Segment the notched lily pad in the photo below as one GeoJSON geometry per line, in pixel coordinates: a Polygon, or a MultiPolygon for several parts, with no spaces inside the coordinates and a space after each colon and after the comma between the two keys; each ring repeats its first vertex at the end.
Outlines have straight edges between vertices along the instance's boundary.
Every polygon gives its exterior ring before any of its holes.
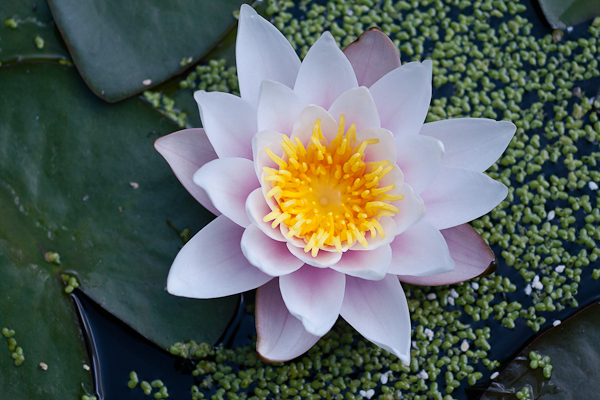
{"type": "MultiPolygon", "coordinates": [[[[193,234],[214,217],[194,200],[175,178],[168,166],[152,146],[154,139],[177,128],[137,97],[115,105],[107,104],[92,94],[78,76],[74,68],[42,64],[14,65],[0,70],[0,79],[3,89],[0,93],[0,177],[4,190],[0,192],[3,206],[0,236],[12,253],[24,257],[21,265],[40,264],[51,273],[53,285],[62,285],[60,275],[64,272],[75,278],[84,292],[110,312],[165,349],[177,341],[191,340],[213,342],[220,336],[236,309],[238,297],[209,300],[194,300],[175,297],[164,291],[169,267],[183,242],[167,222],[181,230],[187,226],[193,234]],[[49,251],[60,254],[60,264],[44,261],[44,255],[49,251]],[[29,96],[14,96],[13,93],[29,93],[29,96]]],[[[27,308],[32,317],[42,321],[36,330],[47,330],[44,308],[27,308]]],[[[17,289],[10,300],[19,306],[32,301],[17,289]]],[[[4,297],[0,303],[0,316],[13,307],[4,297]]],[[[15,276],[25,282],[21,269],[15,269],[15,276]]],[[[79,340],[71,334],[70,341],[79,340]]]]}
{"type": "Polygon", "coordinates": [[[117,101],[147,89],[182,71],[202,57],[235,23],[232,12],[239,9],[244,0],[226,0],[216,1],[174,0],[167,3],[160,0],[150,0],[143,2],[114,2],[106,0],[83,2],[76,0],[49,0],[50,6],[56,21],[69,48],[73,59],[85,81],[96,94],[107,101],[117,101]]]}
{"type": "Polygon", "coordinates": [[[566,27],[575,25],[584,21],[600,15],[600,0],[539,0],[540,6],[550,25],[556,29],[565,29],[566,27]]]}

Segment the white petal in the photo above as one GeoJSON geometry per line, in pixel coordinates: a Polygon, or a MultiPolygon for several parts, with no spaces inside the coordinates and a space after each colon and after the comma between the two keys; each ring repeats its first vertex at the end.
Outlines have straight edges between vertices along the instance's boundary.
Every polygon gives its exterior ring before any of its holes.
{"type": "Polygon", "coordinates": [[[382,128],[368,128],[358,131],[356,134],[356,138],[358,143],[368,139],[379,139],[379,143],[370,145],[367,146],[365,150],[365,162],[376,162],[386,160],[395,163],[396,157],[396,147],[394,143],[394,138],[389,130],[382,128]]]}
{"type": "Polygon", "coordinates": [[[258,131],[269,130],[280,132],[289,136],[291,135],[294,123],[297,117],[306,105],[300,99],[293,90],[281,83],[273,81],[266,80],[262,83],[257,112],[257,121],[258,131]]]}
{"type": "Polygon", "coordinates": [[[377,281],[364,280],[357,278],[347,277],[345,295],[340,314],[353,327],[362,335],[373,343],[394,354],[406,365],[410,365],[410,344],[411,326],[408,305],[402,288],[397,278],[393,275],[387,275],[384,279],[377,281]]]}
{"type": "Polygon", "coordinates": [[[194,183],[192,179],[194,173],[201,167],[208,162],[218,158],[203,129],[186,129],[161,137],[154,142],[154,147],[165,159],[169,164],[175,175],[188,192],[203,206],[215,215],[219,215],[220,213],[211,202],[205,191],[194,183]]]}
{"type": "Polygon", "coordinates": [[[309,50],[302,63],[293,89],[306,104],[314,104],[328,109],[339,96],[348,90],[358,87],[357,80],[350,62],[338,47],[331,33],[325,32],[309,50]]]}
{"type": "Polygon", "coordinates": [[[436,138],[443,142],[445,149],[445,155],[443,161],[444,166],[458,167],[480,172],[487,170],[495,161],[499,159],[511,140],[516,130],[515,126],[512,122],[475,118],[458,118],[428,123],[423,125],[420,134],[436,138]]]}
{"type": "Polygon", "coordinates": [[[487,213],[504,200],[508,193],[508,189],[502,184],[481,173],[453,167],[442,167],[437,177],[421,195],[427,207],[426,219],[439,229],[444,229],[459,225],[477,218],[487,213]]]}
{"type": "Polygon", "coordinates": [[[396,136],[406,136],[418,134],[425,120],[431,98],[432,62],[427,60],[422,63],[412,62],[401,66],[391,71],[371,86],[370,91],[379,111],[382,127],[390,130],[396,136]]]}
{"type": "Polygon", "coordinates": [[[423,201],[419,195],[413,192],[412,188],[407,184],[405,182],[402,186],[399,194],[404,196],[404,199],[390,203],[399,209],[399,211],[393,218],[396,224],[396,233],[397,235],[405,231],[418,222],[425,216],[426,209],[423,201]]]}
{"type": "Polygon", "coordinates": [[[308,265],[320,268],[324,268],[329,267],[337,263],[342,257],[342,253],[326,251],[319,251],[316,257],[313,257],[310,251],[306,253],[303,248],[298,247],[293,244],[288,242],[287,245],[288,248],[291,253],[308,265]]]}
{"type": "Polygon", "coordinates": [[[298,137],[305,147],[306,147],[311,136],[317,119],[321,119],[321,128],[324,138],[329,141],[333,140],[337,134],[339,126],[338,123],[326,110],[318,106],[313,105],[305,107],[294,123],[292,138],[298,137]]]}
{"type": "Polygon", "coordinates": [[[289,312],[283,301],[277,279],[274,279],[256,290],[256,310],[257,350],[261,357],[272,362],[285,361],[295,358],[303,354],[316,344],[320,337],[312,335],[305,331],[301,322],[289,312]]]}
{"type": "Polygon", "coordinates": [[[280,228],[271,228],[271,222],[264,222],[263,218],[272,211],[265,199],[261,187],[253,191],[248,197],[246,201],[246,213],[251,223],[255,225],[266,235],[272,239],[281,242],[287,242],[286,238],[281,233],[280,228]]]}
{"type": "Polygon", "coordinates": [[[444,154],[444,146],[440,141],[430,137],[419,135],[413,136],[399,136],[395,138],[395,142],[397,153],[397,164],[403,172],[405,182],[411,185],[414,192],[418,194],[422,192],[434,179],[438,173],[441,167],[444,154]]]}
{"type": "Polygon", "coordinates": [[[396,225],[392,217],[384,216],[379,219],[379,221],[386,236],[383,239],[378,233],[375,237],[371,237],[370,231],[366,231],[364,234],[366,240],[368,244],[368,248],[366,248],[361,244],[357,240],[350,248],[350,250],[355,251],[369,251],[388,244],[391,243],[396,235],[396,225]]]}
{"type": "Polygon", "coordinates": [[[291,88],[294,84],[300,67],[300,60],[288,41],[273,25],[258,15],[254,9],[247,5],[241,5],[236,44],[236,55],[237,71],[241,96],[252,105],[256,106],[258,102],[260,86],[263,80],[271,80],[279,82],[291,88]]]}
{"type": "Polygon", "coordinates": [[[241,226],[246,227],[250,224],[245,208],[246,200],[250,193],[259,187],[259,183],[254,172],[252,161],[244,158],[224,158],[211,161],[198,170],[193,177],[193,182],[204,189],[217,209],[234,222],[241,226]]]}
{"type": "Polygon", "coordinates": [[[204,299],[222,297],[247,291],[262,285],[269,281],[272,277],[260,271],[248,263],[241,250],[240,243],[244,229],[221,214],[188,241],[180,251],[174,261],[167,279],[167,289],[169,293],[179,296],[204,299]]]}
{"type": "Polygon", "coordinates": [[[316,268],[309,266],[305,266],[289,275],[282,276],[279,280],[282,297],[290,313],[300,320],[308,333],[318,336],[326,334],[333,326],[337,320],[344,296],[345,281],[346,279],[344,275],[327,268],[316,268]]]}
{"type": "Polygon", "coordinates": [[[268,156],[266,149],[268,148],[276,155],[281,156],[283,152],[281,145],[283,142],[282,133],[270,130],[266,130],[257,133],[252,139],[252,146],[254,165],[256,175],[260,177],[263,172],[263,167],[266,167],[278,169],[278,165],[268,156]]]}
{"type": "Polygon", "coordinates": [[[250,225],[245,231],[241,240],[241,248],[244,255],[250,263],[265,273],[272,276],[282,276],[293,272],[299,269],[304,263],[290,253],[285,243],[273,240],[268,237],[255,225],[250,225]]]}
{"type": "Polygon", "coordinates": [[[227,93],[198,91],[194,93],[194,97],[199,107],[202,123],[207,135],[219,158],[236,157],[251,159],[252,155],[251,142],[253,136],[257,133],[256,110],[254,106],[239,97],[227,93]]]}
{"type": "Polygon", "coordinates": [[[438,229],[425,220],[420,221],[420,222],[396,237],[391,244],[393,258],[388,273],[398,275],[429,276],[448,272],[453,270],[455,265],[453,260],[450,255],[448,247],[444,238],[438,229]]]}
{"type": "Polygon", "coordinates": [[[368,128],[380,128],[380,122],[378,112],[375,104],[367,88],[363,87],[359,87],[354,89],[349,90],[336,99],[328,110],[330,115],[339,120],[341,114],[345,115],[346,130],[352,124],[356,124],[356,131],[368,128]]]}
{"type": "Polygon", "coordinates": [[[389,244],[385,244],[375,249],[368,251],[358,251],[350,250],[344,253],[341,260],[330,268],[348,275],[368,280],[380,280],[384,278],[392,260],[392,252],[389,244]]]}

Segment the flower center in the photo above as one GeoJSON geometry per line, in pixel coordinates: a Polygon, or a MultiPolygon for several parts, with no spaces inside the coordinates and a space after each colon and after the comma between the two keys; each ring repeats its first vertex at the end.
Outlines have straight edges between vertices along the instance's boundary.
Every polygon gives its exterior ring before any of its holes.
{"type": "Polygon", "coordinates": [[[379,143],[379,139],[368,139],[359,143],[356,139],[356,125],[352,124],[345,133],[345,116],[341,115],[337,136],[329,144],[323,136],[320,119],[316,119],[311,136],[305,146],[296,136],[293,140],[283,134],[283,157],[279,157],[267,147],[266,152],[280,169],[264,167],[265,181],[272,183],[266,198],[275,198],[278,207],[263,218],[264,222],[273,221],[271,225],[274,229],[283,222],[289,229],[288,238],[295,237],[303,239],[306,244],[304,250],[316,257],[320,249],[343,251],[357,242],[368,249],[367,232],[374,238],[378,236],[385,239],[385,233],[379,220],[382,216],[394,216],[400,210],[387,202],[402,200],[403,196],[387,194],[396,187],[393,183],[384,187],[379,187],[382,178],[394,169],[394,164],[388,160],[364,162],[366,146],[379,143]]]}

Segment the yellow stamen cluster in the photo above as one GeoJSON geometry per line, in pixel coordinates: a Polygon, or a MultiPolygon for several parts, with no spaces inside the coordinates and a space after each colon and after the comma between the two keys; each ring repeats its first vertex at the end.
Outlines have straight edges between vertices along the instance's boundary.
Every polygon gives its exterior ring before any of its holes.
{"type": "Polygon", "coordinates": [[[288,238],[294,236],[305,241],[305,253],[310,251],[313,257],[317,256],[319,249],[328,248],[341,252],[357,241],[367,248],[366,232],[370,232],[372,239],[378,234],[385,239],[385,233],[379,219],[383,216],[393,216],[400,210],[387,202],[399,201],[404,197],[386,193],[394,189],[395,184],[379,187],[382,178],[394,169],[394,164],[388,160],[366,163],[364,159],[367,146],[379,143],[379,139],[369,139],[358,143],[356,139],[356,125],[352,124],[345,134],[345,116],[341,115],[337,136],[328,144],[321,129],[321,120],[317,119],[311,136],[306,146],[296,137],[292,139],[283,134],[283,156],[279,157],[268,147],[266,152],[279,169],[264,167],[265,181],[270,182],[271,188],[265,196],[276,200],[279,207],[264,217],[265,222],[271,221],[273,229],[283,222],[289,229],[288,238]]]}

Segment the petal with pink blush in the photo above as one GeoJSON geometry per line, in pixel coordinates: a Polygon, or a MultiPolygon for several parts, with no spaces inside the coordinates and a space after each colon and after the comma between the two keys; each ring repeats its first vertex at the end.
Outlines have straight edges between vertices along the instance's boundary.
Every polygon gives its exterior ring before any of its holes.
{"type": "Polygon", "coordinates": [[[408,184],[404,183],[401,188],[399,194],[403,196],[403,199],[395,202],[391,202],[391,204],[398,208],[399,212],[392,217],[396,224],[396,235],[397,235],[405,231],[418,222],[425,216],[426,210],[425,204],[419,195],[415,193],[408,184]]]}
{"type": "Polygon", "coordinates": [[[211,202],[205,191],[194,183],[192,178],[194,173],[201,167],[208,162],[218,158],[203,129],[186,129],[161,137],[154,142],[154,147],[166,160],[176,176],[187,191],[203,206],[215,215],[219,215],[220,213],[211,202]]]}
{"type": "Polygon", "coordinates": [[[477,277],[483,274],[492,273],[497,265],[496,259],[491,249],[479,234],[468,224],[464,224],[451,228],[442,230],[441,232],[448,246],[450,255],[455,263],[455,267],[453,271],[437,275],[427,276],[399,276],[400,280],[411,284],[432,286],[435,285],[446,285],[464,281],[477,277]]]}
{"type": "Polygon", "coordinates": [[[429,59],[421,63],[411,62],[393,70],[379,80],[369,89],[379,111],[382,127],[391,131],[394,136],[409,136],[418,134],[425,120],[428,110],[431,98],[432,63],[429,59]]]}
{"type": "Polygon", "coordinates": [[[179,252],[172,265],[167,280],[167,289],[169,293],[178,296],[203,299],[223,297],[247,291],[260,286],[272,279],[272,277],[258,270],[247,261],[240,248],[240,243],[244,229],[222,215],[215,219],[189,240],[179,252]]]}
{"type": "Polygon", "coordinates": [[[292,139],[298,137],[302,144],[306,147],[310,139],[317,119],[321,119],[321,128],[324,138],[329,141],[333,140],[337,134],[339,126],[338,122],[324,109],[320,106],[310,105],[303,109],[295,121],[292,135],[292,139]]]}
{"type": "Polygon", "coordinates": [[[236,44],[236,56],[237,72],[241,96],[252,105],[257,106],[261,82],[265,80],[277,81],[291,88],[294,84],[300,67],[300,60],[288,41],[276,27],[258,15],[254,9],[247,5],[242,5],[240,11],[236,44]]]}
{"type": "Polygon", "coordinates": [[[262,358],[272,362],[288,361],[303,354],[316,344],[320,337],[309,334],[304,328],[301,321],[292,315],[288,310],[282,298],[278,282],[279,279],[274,279],[258,289],[256,293],[256,311],[257,351],[262,358]]]}
{"type": "Polygon", "coordinates": [[[380,128],[380,122],[378,112],[374,102],[367,88],[363,87],[359,87],[351,90],[344,93],[334,101],[328,111],[331,116],[338,120],[343,113],[345,117],[346,130],[354,123],[357,131],[369,128],[380,128]]]}
{"type": "Polygon", "coordinates": [[[440,231],[425,220],[421,220],[420,222],[396,237],[391,244],[393,256],[393,260],[387,273],[398,275],[429,276],[449,272],[454,269],[455,264],[450,255],[448,247],[445,240],[440,231]]]}
{"type": "Polygon", "coordinates": [[[359,86],[351,64],[339,48],[330,32],[324,32],[309,50],[302,63],[293,89],[306,104],[314,104],[328,109],[341,94],[359,86]]]}
{"type": "Polygon", "coordinates": [[[327,268],[316,268],[309,266],[305,266],[290,274],[279,278],[280,289],[284,301],[290,313],[300,320],[308,333],[317,336],[321,336],[327,333],[333,326],[337,320],[344,296],[345,280],[345,275],[327,268]]]}
{"type": "Polygon", "coordinates": [[[437,228],[441,230],[456,226],[475,219],[489,212],[507,197],[508,189],[503,184],[492,179],[482,173],[454,167],[442,167],[437,177],[421,195],[427,207],[425,218],[437,228]]]}
{"type": "Polygon", "coordinates": [[[305,252],[303,248],[298,247],[293,244],[288,242],[287,245],[288,248],[291,253],[298,258],[308,265],[320,268],[324,268],[329,267],[337,263],[342,257],[342,253],[325,251],[319,251],[316,257],[312,257],[311,251],[305,252]]]}
{"type": "Polygon", "coordinates": [[[359,85],[369,87],[389,72],[401,66],[399,54],[397,48],[388,36],[376,28],[371,28],[361,34],[357,40],[346,47],[343,51],[353,67],[359,85]]]}
{"type": "Polygon", "coordinates": [[[272,211],[265,199],[261,187],[253,191],[248,197],[246,201],[246,213],[251,223],[255,225],[266,235],[272,239],[281,242],[286,242],[287,240],[282,234],[280,228],[271,228],[271,222],[264,222],[263,218],[272,211]]]}
{"type": "Polygon", "coordinates": [[[395,138],[395,144],[397,152],[397,164],[403,172],[405,181],[410,185],[415,193],[419,194],[432,182],[440,170],[444,156],[444,146],[441,141],[431,137],[419,135],[413,136],[399,136],[395,138]]]}
{"type": "Polygon", "coordinates": [[[344,253],[340,261],[331,267],[334,270],[350,276],[370,280],[379,280],[384,278],[392,260],[392,252],[389,244],[385,244],[375,249],[368,251],[359,251],[349,250],[344,253]]]}
{"type": "Polygon", "coordinates": [[[259,187],[259,183],[254,172],[252,161],[244,158],[224,158],[211,161],[206,164],[195,173],[193,177],[193,182],[205,190],[213,203],[223,214],[240,226],[246,227],[251,224],[246,213],[246,199],[255,189],[259,187]]]}
{"type": "Polygon", "coordinates": [[[400,283],[395,275],[387,275],[382,280],[376,281],[347,277],[346,282],[346,290],[340,314],[345,320],[367,339],[384,349],[396,355],[404,365],[410,365],[411,325],[408,306],[405,295],[400,283]]]}
{"type": "Polygon", "coordinates": [[[267,236],[255,225],[250,225],[244,232],[241,241],[241,248],[244,255],[250,263],[265,273],[272,276],[280,276],[292,273],[300,268],[304,263],[289,252],[285,243],[273,240],[267,236]]]}
{"type": "Polygon", "coordinates": [[[258,131],[270,130],[279,132],[288,136],[291,135],[294,123],[297,117],[306,105],[300,99],[293,90],[281,83],[273,81],[265,80],[262,84],[257,110],[257,123],[258,131]]]}
{"type": "Polygon", "coordinates": [[[458,118],[427,123],[423,125],[420,134],[433,137],[443,142],[445,149],[445,155],[443,161],[443,166],[458,167],[479,172],[483,172],[499,159],[509,144],[516,131],[516,127],[512,122],[478,118],[458,118]]]}
{"type": "Polygon", "coordinates": [[[250,144],[253,136],[257,133],[256,112],[255,107],[241,98],[228,93],[198,91],[194,93],[194,97],[199,107],[202,124],[213,147],[219,158],[238,157],[252,159],[252,150],[250,144]]]}

